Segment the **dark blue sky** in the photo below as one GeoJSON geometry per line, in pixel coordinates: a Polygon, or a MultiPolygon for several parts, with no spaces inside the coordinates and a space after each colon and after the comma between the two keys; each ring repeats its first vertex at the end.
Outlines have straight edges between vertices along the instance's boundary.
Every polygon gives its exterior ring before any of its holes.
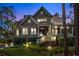
{"type": "MultiPolygon", "coordinates": [[[[32,14],[36,13],[37,10],[42,6],[44,6],[53,16],[55,13],[59,13],[61,16],[62,12],[62,7],[61,9],[62,5],[61,3],[56,3],[58,4],[54,3],[14,3],[16,4],[12,3],[3,3],[1,4],[0,2],[0,6],[13,6],[15,8],[17,20],[22,19],[24,15],[34,15],[32,14]]],[[[70,9],[69,4],[66,4],[66,11],[68,15],[70,9]]]]}

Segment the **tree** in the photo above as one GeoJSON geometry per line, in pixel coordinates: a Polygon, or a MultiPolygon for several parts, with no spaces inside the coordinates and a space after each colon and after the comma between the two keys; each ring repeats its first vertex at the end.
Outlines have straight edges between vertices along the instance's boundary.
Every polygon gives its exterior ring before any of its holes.
{"type": "Polygon", "coordinates": [[[67,41],[67,37],[66,24],[66,17],[65,8],[65,4],[63,2],[62,7],[62,14],[63,24],[64,30],[63,28],[64,32],[64,55],[67,56],[68,54],[68,48],[67,41]]]}
{"type": "MultiPolygon", "coordinates": [[[[15,36],[10,34],[11,32],[12,34],[15,28],[16,30],[15,18],[16,18],[15,15],[14,8],[12,6],[6,7],[2,6],[1,8],[0,6],[0,20],[5,21],[3,22],[7,25],[8,29],[7,32],[5,28],[5,35],[7,39],[9,35],[9,37],[15,36]],[[10,29],[10,30],[9,31],[9,29],[10,29]]],[[[4,27],[6,28],[5,24],[4,27]]]]}
{"type": "Polygon", "coordinates": [[[74,13],[75,25],[75,55],[79,56],[79,4],[77,3],[75,3],[74,6],[74,13]]]}

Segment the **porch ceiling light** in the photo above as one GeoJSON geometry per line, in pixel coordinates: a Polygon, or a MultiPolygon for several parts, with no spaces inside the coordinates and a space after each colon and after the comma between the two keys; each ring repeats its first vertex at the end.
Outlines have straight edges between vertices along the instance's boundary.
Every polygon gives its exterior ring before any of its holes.
{"type": "Polygon", "coordinates": [[[55,29],[57,29],[57,26],[55,26],[55,29]]]}
{"type": "Polygon", "coordinates": [[[63,29],[63,26],[60,28],[63,29]]]}

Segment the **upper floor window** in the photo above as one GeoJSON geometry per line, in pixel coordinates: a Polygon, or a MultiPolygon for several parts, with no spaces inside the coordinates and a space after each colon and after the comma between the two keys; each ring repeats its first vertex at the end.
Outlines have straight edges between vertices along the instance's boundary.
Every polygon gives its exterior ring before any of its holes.
{"type": "Polygon", "coordinates": [[[19,36],[19,30],[16,30],[16,35],[19,36]]]}
{"type": "Polygon", "coordinates": [[[22,31],[23,35],[28,35],[28,28],[23,28],[22,31]]]}
{"type": "Polygon", "coordinates": [[[36,35],[36,28],[31,28],[31,35],[36,35]]]}
{"type": "Polygon", "coordinates": [[[38,22],[42,22],[47,21],[47,19],[38,19],[38,22]]]}

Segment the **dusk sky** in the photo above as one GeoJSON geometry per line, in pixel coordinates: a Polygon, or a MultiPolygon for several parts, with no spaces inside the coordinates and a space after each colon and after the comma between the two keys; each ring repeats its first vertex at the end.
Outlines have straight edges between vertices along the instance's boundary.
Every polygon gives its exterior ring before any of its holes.
{"type": "MultiPolygon", "coordinates": [[[[24,15],[32,15],[36,13],[40,8],[42,6],[48,10],[49,13],[50,11],[50,14],[54,15],[55,13],[59,13],[59,15],[62,15],[62,4],[61,3],[55,4],[57,3],[14,3],[16,4],[12,3],[3,3],[1,4],[0,2],[0,7],[3,6],[13,6],[16,12],[16,15],[17,19],[16,17],[17,20],[22,19],[24,15]]],[[[69,4],[66,4],[66,13],[68,14],[70,10],[70,8],[69,4]]]]}

